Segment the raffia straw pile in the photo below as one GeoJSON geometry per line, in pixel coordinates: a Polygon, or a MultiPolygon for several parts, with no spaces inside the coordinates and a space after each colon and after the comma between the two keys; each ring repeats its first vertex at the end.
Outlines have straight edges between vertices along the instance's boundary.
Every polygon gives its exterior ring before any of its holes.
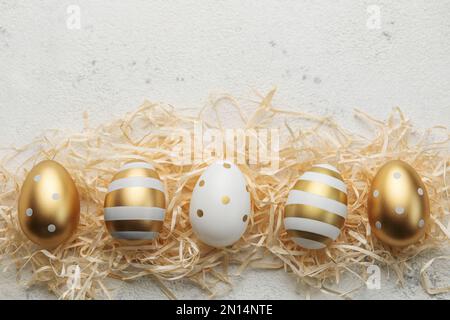
{"type": "MultiPolygon", "coordinates": [[[[355,114],[373,134],[369,137],[347,131],[330,119],[272,106],[273,91],[258,101],[246,101],[246,115],[242,106],[244,102],[225,95],[211,100],[196,117],[185,116],[171,106],[146,102],[136,111],[110,123],[91,129],[86,118],[85,128],[81,133],[71,135],[57,131],[48,131],[27,146],[8,150],[0,165],[0,251],[3,268],[16,267],[19,281],[26,285],[43,284],[59,298],[72,299],[110,298],[114,296],[106,281],[109,277],[126,280],[149,276],[155,278],[169,299],[177,295],[166,287],[165,282],[186,278],[204,289],[207,297],[220,296],[219,283],[232,287],[233,276],[244,272],[248,268],[283,269],[304,284],[350,298],[351,292],[340,292],[329,287],[349,271],[360,279],[361,286],[365,286],[366,268],[372,264],[388,267],[395,272],[401,283],[413,257],[425,250],[448,245],[450,237],[448,224],[449,208],[449,133],[445,127],[435,127],[420,133],[415,132],[410,122],[399,109],[394,109],[387,121],[376,120],[356,109],[355,114]],[[231,248],[213,249],[199,243],[191,231],[188,214],[190,197],[194,184],[210,160],[187,166],[175,165],[173,149],[181,142],[172,134],[181,128],[192,130],[195,123],[201,123],[206,128],[224,129],[221,119],[221,111],[228,108],[241,119],[243,129],[279,128],[280,132],[280,158],[279,169],[269,172],[260,170],[262,165],[240,165],[251,188],[253,212],[248,228],[242,239],[231,248]],[[102,209],[106,188],[113,175],[122,164],[132,159],[141,159],[155,163],[168,193],[168,208],[163,230],[157,243],[137,249],[121,246],[110,237],[104,226],[102,209]],[[432,218],[424,239],[416,244],[401,250],[389,248],[370,236],[367,217],[366,198],[371,179],[382,164],[391,159],[401,159],[411,164],[422,177],[430,196],[432,218]],[[326,162],[337,165],[347,183],[349,191],[349,215],[341,235],[329,248],[319,251],[307,251],[294,246],[286,236],[282,222],[284,205],[288,192],[301,172],[318,162],[326,162]],[[25,238],[20,230],[17,217],[17,198],[26,173],[38,162],[44,159],[53,159],[64,165],[74,178],[82,199],[81,219],[77,234],[69,241],[51,252],[40,249],[25,238]],[[67,287],[68,269],[74,265],[80,266],[79,286],[67,287]],[[232,264],[237,265],[232,274],[228,267],[232,264]]],[[[449,256],[436,256],[421,269],[421,284],[430,295],[450,291],[450,287],[433,288],[426,272],[435,259],[449,259],[449,256]]]]}

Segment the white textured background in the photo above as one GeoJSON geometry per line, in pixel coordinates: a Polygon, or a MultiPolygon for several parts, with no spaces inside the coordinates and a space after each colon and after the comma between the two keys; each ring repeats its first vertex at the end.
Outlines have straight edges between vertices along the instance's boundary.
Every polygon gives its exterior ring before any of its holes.
{"type": "MultiPolygon", "coordinates": [[[[168,102],[176,106],[197,108],[202,106],[210,93],[227,92],[246,98],[252,97],[252,89],[263,93],[275,86],[279,89],[274,103],[296,109],[334,116],[349,128],[357,128],[351,112],[355,106],[383,119],[394,106],[400,106],[418,127],[426,128],[435,125],[450,125],[450,1],[354,1],[350,0],[306,1],[90,1],[10,1],[0,0],[0,146],[24,144],[45,128],[82,129],[82,113],[88,110],[92,124],[97,124],[135,109],[144,99],[168,102]],[[78,5],[81,11],[81,29],[73,30],[66,28],[68,5],[78,5]],[[378,5],[381,10],[381,29],[367,28],[368,5],[378,5]]],[[[303,298],[304,290],[297,293],[291,277],[283,272],[248,271],[243,278],[235,280],[236,287],[224,298],[303,298]]],[[[427,255],[415,260],[406,285],[401,288],[383,274],[382,290],[360,290],[354,296],[358,298],[428,298],[418,284],[418,271],[427,255]]],[[[0,298],[52,298],[42,287],[26,290],[16,284],[13,272],[0,273],[0,298]]],[[[165,298],[151,281],[144,280],[124,285],[116,284],[115,296],[119,298],[165,298]]],[[[186,283],[179,282],[171,285],[180,298],[203,298],[202,292],[186,283]]],[[[438,284],[450,280],[450,266],[438,263],[433,273],[438,284]]],[[[355,282],[348,278],[340,286],[350,288],[355,282]]],[[[328,298],[323,293],[313,293],[313,297],[328,298]]],[[[450,298],[448,294],[437,298],[450,298]]]]}

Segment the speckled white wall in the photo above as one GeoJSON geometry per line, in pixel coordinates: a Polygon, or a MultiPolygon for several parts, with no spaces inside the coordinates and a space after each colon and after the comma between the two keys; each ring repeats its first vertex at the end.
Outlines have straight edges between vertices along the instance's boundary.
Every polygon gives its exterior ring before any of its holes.
{"type": "MultiPolygon", "coordinates": [[[[274,103],[295,109],[331,115],[350,128],[355,128],[352,111],[355,106],[383,119],[394,106],[400,106],[418,127],[450,124],[450,1],[378,1],[329,0],[325,1],[143,1],[25,1],[1,0],[0,5],[0,146],[23,144],[45,128],[81,129],[83,111],[88,111],[92,122],[98,124],[132,110],[145,99],[167,102],[180,107],[201,107],[211,92],[226,92],[245,97],[252,97],[253,88],[263,93],[275,86],[279,89],[274,103]],[[80,9],[80,29],[67,28],[76,26],[67,10],[72,4],[80,9]],[[381,18],[377,26],[377,8],[381,18]]],[[[281,273],[270,278],[259,272],[250,272],[229,297],[298,298],[288,275],[281,273]]],[[[129,298],[162,296],[152,284],[139,282],[136,286],[124,285],[117,296],[129,298]]],[[[9,290],[0,290],[0,297],[42,297],[42,291],[24,291],[15,285],[11,274],[3,275],[0,287],[8,285],[9,290]]],[[[414,273],[406,290],[388,289],[390,297],[424,297],[414,273]]],[[[176,284],[182,298],[199,297],[197,290],[183,284],[176,284]]],[[[362,292],[360,297],[384,296],[385,292],[362,292]]]]}

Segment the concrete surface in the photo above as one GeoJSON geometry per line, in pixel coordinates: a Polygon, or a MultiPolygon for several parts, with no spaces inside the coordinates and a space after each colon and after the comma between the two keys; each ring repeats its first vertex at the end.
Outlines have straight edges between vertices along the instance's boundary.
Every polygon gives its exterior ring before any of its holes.
{"type": "MultiPolygon", "coordinates": [[[[252,89],[264,93],[275,86],[279,89],[274,103],[296,109],[334,116],[350,129],[358,127],[352,116],[352,108],[357,107],[383,119],[393,107],[400,106],[419,128],[450,124],[450,1],[354,1],[350,0],[306,1],[166,1],[42,1],[38,2],[2,0],[0,6],[0,146],[23,144],[46,128],[82,129],[82,113],[88,110],[92,124],[97,124],[135,109],[144,99],[167,102],[180,107],[200,108],[210,93],[227,92],[247,98],[252,97],[252,89]],[[80,13],[79,29],[76,18],[78,8],[80,13]]],[[[248,271],[225,298],[301,298],[303,293],[297,294],[291,277],[283,272],[248,271]]],[[[387,279],[381,290],[361,290],[354,296],[358,298],[429,298],[418,285],[418,270],[422,265],[418,262],[405,288],[400,288],[387,279]]],[[[13,272],[0,273],[0,298],[53,298],[41,288],[26,290],[16,284],[13,272]]],[[[115,297],[124,299],[165,298],[154,283],[147,279],[130,284],[119,284],[115,297]]],[[[180,298],[203,298],[202,292],[180,281],[172,285],[180,298]]],[[[436,268],[436,277],[449,280],[448,265],[436,268]]],[[[312,297],[327,298],[323,293],[316,293],[312,297]]],[[[350,288],[354,280],[348,279],[347,284],[350,288]]]]}

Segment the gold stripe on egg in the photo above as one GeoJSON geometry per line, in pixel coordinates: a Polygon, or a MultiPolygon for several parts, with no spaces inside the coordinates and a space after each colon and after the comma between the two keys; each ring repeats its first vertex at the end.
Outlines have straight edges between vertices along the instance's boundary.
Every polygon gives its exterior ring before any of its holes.
{"type": "Polygon", "coordinates": [[[157,172],[154,170],[146,168],[130,168],[119,172],[114,176],[113,181],[124,178],[135,177],[141,177],[154,178],[159,180],[160,178],[157,172]]]}
{"type": "Polygon", "coordinates": [[[322,235],[310,232],[297,230],[287,230],[287,233],[289,237],[302,238],[322,243],[326,245],[327,245],[332,242],[332,239],[322,235]]]}
{"type": "Polygon", "coordinates": [[[116,190],[115,190],[107,194],[105,200],[105,207],[129,206],[133,206],[152,207],[165,208],[165,194],[160,190],[142,187],[128,187],[116,190]]]}
{"type": "Polygon", "coordinates": [[[110,232],[133,231],[154,232],[158,232],[162,229],[163,221],[149,220],[118,220],[114,221],[105,221],[107,227],[110,232]]]}
{"type": "Polygon", "coordinates": [[[285,207],[285,218],[289,217],[302,218],[318,221],[332,225],[340,229],[345,224],[345,218],[341,216],[319,208],[313,206],[301,204],[290,204],[285,207]]]}
{"type": "Polygon", "coordinates": [[[335,188],[323,183],[314,181],[304,180],[298,180],[292,189],[306,192],[321,196],[330,199],[337,201],[345,205],[347,204],[347,195],[343,192],[335,188]]]}
{"type": "Polygon", "coordinates": [[[341,175],[337,172],[334,171],[330,169],[319,167],[313,167],[307,171],[319,173],[330,176],[342,181],[343,181],[343,179],[341,175]]]}

